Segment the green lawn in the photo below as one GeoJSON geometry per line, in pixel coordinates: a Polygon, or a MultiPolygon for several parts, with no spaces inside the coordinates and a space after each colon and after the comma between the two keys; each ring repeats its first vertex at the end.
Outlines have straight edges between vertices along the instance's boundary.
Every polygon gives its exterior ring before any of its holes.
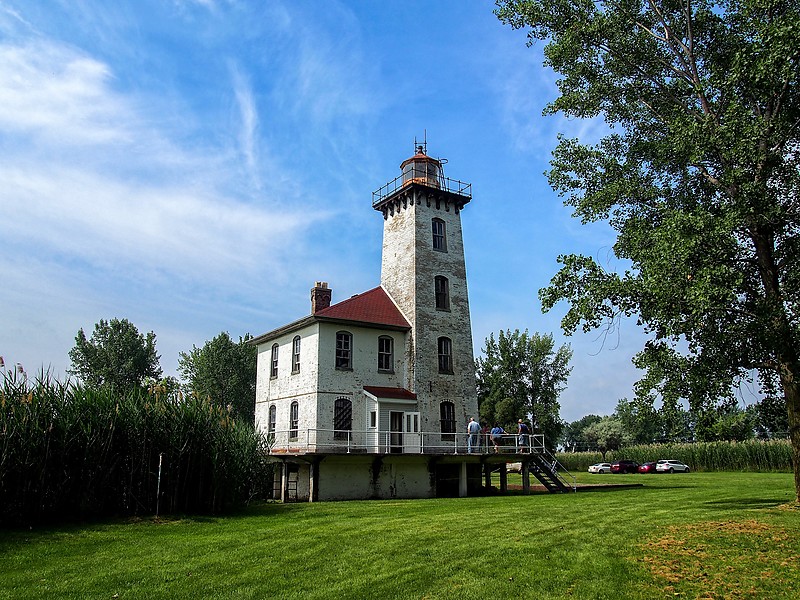
{"type": "Polygon", "coordinates": [[[19,531],[0,531],[0,599],[49,598],[431,598],[476,599],[535,598],[795,598],[800,586],[800,511],[787,504],[794,498],[791,474],[692,473],[687,475],[579,475],[580,482],[642,482],[642,488],[596,491],[565,495],[540,494],[484,498],[262,505],[230,517],[106,523],[19,531]]]}

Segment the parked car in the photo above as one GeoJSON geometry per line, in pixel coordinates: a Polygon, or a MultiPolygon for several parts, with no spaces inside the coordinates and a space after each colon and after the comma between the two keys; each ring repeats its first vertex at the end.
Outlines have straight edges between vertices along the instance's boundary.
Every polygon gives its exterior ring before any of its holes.
{"type": "Polygon", "coordinates": [[[689,473],[690,469],[688,465],[676,460],[658,460],[656,466],[656,471],[661,473],[668,472],[668,473],[681,472],[689,473]]]}
{"type": "Polygon", "coordinates": [[[656,462],[648,462],[639,465],[638,470],[639,473],[656,473],[656,462]]]}
{"type": "Polygon", "coordinates": [[[639,465],[637,462],[629,460],[620,460],[612,463],[611,468],[611,473],[637,473],[639,465]]]}
{"type": "Polygon", "coordinates": [[[589,466],[588,471],[590,473],[601,474],[610,473],[612,464],[608,463],[597,463],[589,466]]]}

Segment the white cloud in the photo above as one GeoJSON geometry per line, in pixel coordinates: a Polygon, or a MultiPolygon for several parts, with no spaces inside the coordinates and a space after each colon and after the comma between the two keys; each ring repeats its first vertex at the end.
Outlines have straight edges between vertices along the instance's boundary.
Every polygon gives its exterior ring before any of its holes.
{"type": "Polygon", "coordinates": [[[131,140],[130,119],[120,119],[121,116],[133,116],[120,98],[108,93],[107,84],[112,75],[105,64],[62,46],[40,42],[20,46],[0,45],[0,107],[0,128],[13,132],[36,136],[61,145],[110,143],[131,140]]]}

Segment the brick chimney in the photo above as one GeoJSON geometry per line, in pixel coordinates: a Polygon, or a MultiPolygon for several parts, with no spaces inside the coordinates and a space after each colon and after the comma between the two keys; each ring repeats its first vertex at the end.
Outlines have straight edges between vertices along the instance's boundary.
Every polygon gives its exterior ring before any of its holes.
{"type": "Polygon", "coordinates": [[[311,290],[311,310],[312,314],[329,307],[331,304],[332,290],[328,288],[327,282],[316,282],[314,287],[311,290]]]}

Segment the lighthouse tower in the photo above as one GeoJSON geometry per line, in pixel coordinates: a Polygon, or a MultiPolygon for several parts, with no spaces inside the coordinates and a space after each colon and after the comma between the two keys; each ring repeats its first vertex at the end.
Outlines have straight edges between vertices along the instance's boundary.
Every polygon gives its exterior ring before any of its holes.
{"type": "Polygon", "coordinates": [[[444,177],[443,161],[426,155],[425,146],[417,146],[416,154],[401,163],[401,175],[373,193],[373,207],[384,216],[381,277],[381,286],[396,304],[412,327],[406,340],[404,386],[417,395],[422,431],[462,432],[470,416],[478,420],[478,413],[471,327],[461,221],[461,212],[471,198],[471,185],[444,177]]]}

